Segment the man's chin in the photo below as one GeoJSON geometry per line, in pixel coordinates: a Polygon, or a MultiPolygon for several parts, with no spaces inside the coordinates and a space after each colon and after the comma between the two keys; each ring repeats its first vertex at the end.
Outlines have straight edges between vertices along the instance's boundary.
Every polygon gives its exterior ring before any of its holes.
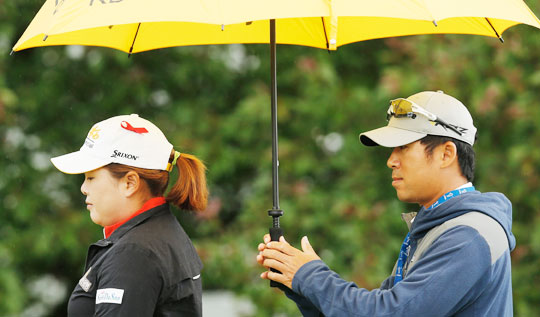
{"type": "Polygon", "coordinates": [[[416,199],[413,197],[411,197],[403,193],[400,194],[400,191],[396,190],[397,197],[401,202],[408,203],[417,203],[417,199],[416,199]]]}

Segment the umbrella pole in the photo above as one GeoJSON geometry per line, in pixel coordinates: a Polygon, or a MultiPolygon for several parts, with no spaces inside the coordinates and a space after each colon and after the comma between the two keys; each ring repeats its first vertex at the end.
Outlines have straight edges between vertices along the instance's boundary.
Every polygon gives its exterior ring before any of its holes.
{"type": "MultiPolygon", "coordinates": [[[[273,218],[273,225],[269,230],[272,241],[278,241],[279,237],[283,235],[281,227],[280,229],[279,217],[283,215],[283,211],[279,207],[278,165],[279,167],[278,155],[278,142],[277,119],[277,83],[276,76],[277,72],[276,61],[276,43],[275,20],[271,19],[270,22],[270,47],[271,69],[271,113],[272,135],[272,170],[273,200],[273,208],[267,212],[273,218]]],[[[270,287],[276,287],[280,284],[270,280],[270,287]]]]}
{"type": "MultiPolygon", "coordinates": [[[[278,172],[279,163],[278,158],[278,147],[277,114],[277,83],[276,76],[277,72],[276,61],[276,43],[275,24],[275,20],[271,19],[270,22],[270,47],[271,69],[271,113],[272,135],[272,174],[273,196],[273,208],[268,211],[269,216],[273,217],[273,228],[280,228],[279,217],[283,215],[283,211],[279,208],[279,195],[278,172]]],[[[280,238],[278,237],[272,241],[276,241],[280,238]]]]}

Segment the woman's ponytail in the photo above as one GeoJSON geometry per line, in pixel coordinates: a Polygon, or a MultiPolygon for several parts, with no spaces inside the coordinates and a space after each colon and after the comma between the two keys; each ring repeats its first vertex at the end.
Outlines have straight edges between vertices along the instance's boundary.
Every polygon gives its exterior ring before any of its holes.
{"type": "MultiPolygon", "coordinates": [[[[194,156],[189,154],[181,153],[179,157],[176,157],[176,165],[178,169],[178,178],[176,182],[172,187],[165,199],[170,203],[171,203],[182,209],[188,210],[201,211],[205,210],[207,205],[208,191],[206,181],[206,167],[201,161],[194,156]]],[[[171,161],[174,162],[174,157],[177,152],[173,151],[171,154],[171,161]]]]}

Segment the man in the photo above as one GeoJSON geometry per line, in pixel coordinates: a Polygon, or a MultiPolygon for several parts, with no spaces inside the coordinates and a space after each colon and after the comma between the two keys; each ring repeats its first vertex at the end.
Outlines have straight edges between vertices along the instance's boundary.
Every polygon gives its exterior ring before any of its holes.
{"type": "Polygon", "coordinates": [[[281,237],[279,242],[271,242],[268,234],[263,238],[265,243],[259,245],[258,262],[265,267],[275,269],[280,272],[265,271],[260,277],[282,283],[287,296],[295,301],[304,316],[482,316],[512,316],[512,297],[510,251],[515,247],[515,239],[511,232],[511,202],[501,193],[481,193],[475,190],[472,184],[474,173],[474,152],[472,148],[476,134],[472,118],[465,106],[458,100],[441,92],[426,91],[408,97],[393,100],[387,113],[388,126],[360,134],[360,141],[367,146],[379,145],[394,148],[386,164],[392,171],[392,185],[401,201],[420,204],[419,212],[401,215],[408,223],[410,231],[404,241],[393,273],[375,290],[369,291],[342,279],[322,262],[304,236],[301,251],[291,246],[281,237]]]}

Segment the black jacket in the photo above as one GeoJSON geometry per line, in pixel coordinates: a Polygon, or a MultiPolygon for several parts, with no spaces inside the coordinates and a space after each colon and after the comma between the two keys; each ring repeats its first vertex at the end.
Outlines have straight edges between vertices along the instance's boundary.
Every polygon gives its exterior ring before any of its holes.
{"type": "Polygon", "coordinates": [[[202,304],[201,300],[202,288],[200,275],[202,264],[189,238],[169,209],[168,203],[151,209],[133,218],[114,231],[110,237],[99,241],[91,245],[88,251],[84,274],[71,295],[68,306],[68,316],[202,316],[202,304]]]}

